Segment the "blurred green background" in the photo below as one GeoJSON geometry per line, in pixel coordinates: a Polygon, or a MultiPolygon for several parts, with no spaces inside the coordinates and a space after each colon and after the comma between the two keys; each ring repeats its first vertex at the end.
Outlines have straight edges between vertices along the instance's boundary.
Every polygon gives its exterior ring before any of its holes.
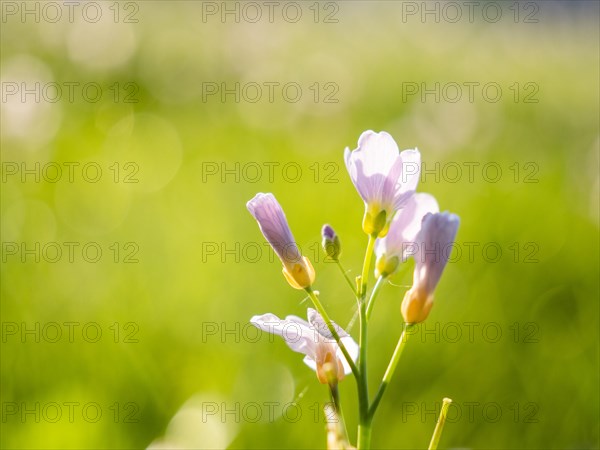
{"type": "MultiPolygon", "coordinates": [[[[428,444],[442,397],[456,401],[440,444],[444,448],[528,449],[599,448],[598,338],[599,38],[598,2],[476,2],[471,17],[466,2],[324,2],[276,3],[271,18],[268,4],[157,1],[81,4],[70,22],[65,4],[57,2],[62,18],[46,3],[2,2],[1,380],[2,414],[0,442],[3,448],[318,448],[325,446],[323,406],[328,394],[315,376],[281,340],[258,334],[247,322],[253,314],[306,315],[307,300],[288,286],[244,204],[257,192],[273,192],[284,207],[296,239],[317,270],[317,287],[331,316],[344,326],[352,316],[354,301],[335,266],[327,263],[319,252],[320,226],[329,222],[342,238],[344,264],[354,277],[360,269],[366,240],[360,228],[363,206],[343,166],[343,148],[354,148],[362,130],[388,130],[402,149],[419,147],[426,167],[418,190],[435,194],[442,208],[462,217],[456,252],[442,279],[427,327],[411,340],[375,420],[373,444],[376,448],[423,448],[428,444]],[[221,83],[239,93],[221,96],[221,83]],[[427,7],[440,13],[421,16],[427,7]],[[35,11],[23,17],[21,7],[35,11]]],[[[400,301],[413,278],[409,264],[379,298],[370,330],[370,386],[373,394],[401,331],[400,301]]],[[[350,376],[340,386],[353,441],[356,422],[355,382],[350,376]]]]}

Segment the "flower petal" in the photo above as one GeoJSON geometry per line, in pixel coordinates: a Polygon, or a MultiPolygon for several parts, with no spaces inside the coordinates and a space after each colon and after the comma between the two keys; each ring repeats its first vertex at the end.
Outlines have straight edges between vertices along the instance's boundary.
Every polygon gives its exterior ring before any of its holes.
{"type": "MultiPolygon", "coordinates": [[[[353,361],[357,360],[359,353],[359,346],[350,335],[346,337],[342,337],[341,340],[347,350],[353,361]]],[[[337,346],[336,356],[342,363],[344,367],[344,372],[346,376],[352,372],[351,368],[343,354],[340,347],[337,346]]]]}
{"type": "Polygon", "coordinates": [[[310,368],[316,372],[317,370],[317,365],[315,359],[308,355],[304,357],[303,362],[310,368]]]}
{"type": "Polygon", "coordinates": [[[417,149],[404,151],[400,153],[397,145],[392,136],[385,132],[375,133],[369,129],[360,136],[357,149],[351,151],[346,147],[344,157],[349,174],[358,192],[368,208],[373,207],[375,215],[381,210],[385,210],[390,221],[396,211],[401,208],[415,191],[420,176],[420,154],[417,149]]]}
{"type": "Polygon", "coordinates": [[[414,253],[415,240],[421,228],[423,217],[428,213],[435,213],[439,212],[439,207],[437,201],[432,195],[425,193],[418,193],[411,196],[403,208],[394,216],[388,233],[386,237],[377,241],[376,246],[376,255],[379,257],[385,254],[389,257],[404,257],[407,252],[414,253]]]}
{"type": "MultiPolygon", "coordinates": [[[[307,316],[308,318],[308,322],[323,338],[329,342],[335,342],[335,340],[322,316],[314,309],[308,308],[307,316]]],[[[338,334],[340,338],[350,336],[344,329],[334,322],[332,321],[331,323],[338,334]]]]}
{"type": "MultiPolygon", "coordinates": [[[[352,372],[340,348],[333,338],[321,316],[314,309],[309,308],[307,313],[309,320],[308,322],[296,316],[290,315],[283,320],[273,314],[269,313],[258,316],[253,316],[250,321],[253,325],[262,330],[283,337],[287,345],[294,351],[305,354],[304,363],[313,370],[317,371],[317,354],[325,349],[335,349],[336,357],[343,366],[345,375],[352,372]]],[[[358,346],[351,336],[335,323],[334,325],[352,358],[356,360],[358,356],[358,346]]]]}
{"type": "MultiPolygon", "coordinates": [[[[309,322],[324,338],[326,343],[332,343],[336,349],[336,356],[342,363],[344,368],[344,372],[347,376],[351,372],[351,368],[346,359],[341,349],[333,337],[321,315],[315,310],[310,307],[307,313],[309,322]]],[[[332,323],[348,352],[353,360],[356,361],[359,353],[359,346],[349,334],[342,328],[334,322],[332,320],[332,323]]],[[[308,362],[305,359],[305,363],[310,366],[308,362]]]]}
{"type": "Polygon", "coordinates": [[[376,174],[387,174],[399,155],[399,150],[397,145],[392,136],[386,132],[375,133],[374,131],[369,130],[361,134],[358,143],[358,148],[352,152],[352,158],[356,161],[361,161],[362,175],[369,177],[376,174]]]}
{"type": "Polygon", "coordinates": [[[408,149],[410,150],[405,150],[400,153],[400,158],[402,161],[402,172],[397,181],[395,193],[394,208],[397,210],[403,207],[417,187],[420,178],[421,162],[421,156],[418,149],[408,149]]]}
{"type": "Polygon", "coordinates": [[[284,320],[270,313],[259,316],[253,316],[250,321],[253,325],[262,330],[282,337],[290,349],[296,352],[302,353],[314,359],[316,347],[319,341],[318,333],[310,327],[309,323],[302,319],[296,316],[287,316],[284,320]]]}

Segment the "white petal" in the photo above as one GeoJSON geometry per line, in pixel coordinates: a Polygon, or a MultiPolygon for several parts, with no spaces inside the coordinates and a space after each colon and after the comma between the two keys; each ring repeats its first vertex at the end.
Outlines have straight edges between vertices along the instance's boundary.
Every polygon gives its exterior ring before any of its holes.
{"type": "Polygon", "coordinates": [[[357,166],[355,160],[352,156],[352,151],[348,148],[346,148],[344,154],[344,158],[347,169],[351,179],[359,194],[365,203],[369,202],[369,197],[368,190],[364,189],[366,188],[362,175],[359,177],[357,166]]]}
{"type": "Polygon", "coordinates": [[[319,341],[319,335],[306,321],[296,316],[287,316],[286,319],[281,319],[273,314],[268,313],[261,316],[255,316],[251,318],[250,322],[257,327],[264,331],[281,336],[292,350],[309,356],[314,357],[316,345],[319,341]]]}
{"type": "Polygon", "coordinates": [[[420,178],[421,162],[420,152],[416,149],[412,149],[410,150],[405,150],[400,153],[400,157],[402,161],[402,173],[399,177],[396,185],[395,202],[395,209],[401,209],[416,189],[420,178]]]}
{"type": "MultiPolygon", "coordinates": [[[[359,347],[357,343],[353,339],[350,335],[341,339],[352,359],[356,362],[359,352],[359,347]]],[[[344,367],[344,371],[346,375],[350,374],[352,371],[350,366],[346,360],[341,349],[337,346],[336,356],[341,360],[344,367]]]]}
{"type": "Polygon", "coordinates": [[[312,357],[307,355],[307,356],[304,357],[303,362],[310,368],[316,372],[317,368],[316,362],[312,357]]]}
{"type": "Polygon", "coordinates": [[[347,168],[354,185],[365,203],[369,204],[373,202],[382,203],[382,198],[386,197],[390,207],[395,189],[396,182],[402,167],[398,167],[397,173],[390,178],[389,174],[396,163],[401,164],[398,147],[393,139],[389,134],[384,132],[378,133],[368,130],[360,136],[357,149],[351,151],[347,148],[344,156],[347,168]]]}
{"type": "Polygon", "coordinates": [[[399,150],[397,145],[392,136],[385,132],[376,133],[370,130],[363,133],[360,137],[358,143],[358,148],[351,153],[354,160],[362,162],[362,174],[368,177],[375,174],[387,174],[398,156],[399,150]]]}
{"type": "MultiPolygon", "coordinates": [[[[388,237],[384,238],[380,238],[376,240],[375,247],[374,252],[375,250],[376,259],[380,258],[382,255],[386,253],[387,244],[388,240],[387,242],[388,237]]],[[[389,232],[388,235],[389,237],[389,232]]]]}

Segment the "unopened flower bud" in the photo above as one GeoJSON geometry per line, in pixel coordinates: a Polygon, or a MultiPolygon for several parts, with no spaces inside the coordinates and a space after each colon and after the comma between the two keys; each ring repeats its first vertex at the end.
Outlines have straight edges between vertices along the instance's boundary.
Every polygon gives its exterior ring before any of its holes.
{"type": "Polygon", "coordinates": [[[331,258],[333,261],[337,261],[341,253],[341,244],[338,236],[330,225],[327,224],[322,227],[322,246],[327,256],[331,258]]]}
{"type": "Polygon", "coordinates": [[[434,293],[448,259],[448,253],[427,251],[427,249],[445,249],[451,247],[454,241],[459,224],[459,219],[456,215],[445,212],[433,214],[429,213],[424,217],[421,230],[417,238],[418,247],[415,256],[415,268],[413,278],[413,286],[406,293],[402,303],[402,314],[406,323],[413,324],[424,321],[428,316],[433,305],[434,293]]]}
{"type": "Polygon", "coordinates": [[[433,305],[433,294],[427,294],[424,289],[423,289],[418,286],[414,286],[408,291],[407,291],[401,305],[401,310],[405,323],[410,324],[414,324],[422,322],[427,319],[433,305]]]}
{"type": "Polygon", "coordinates": [[[302,255],[295,241],[282,208],[272,193],[259,193],[247,203],[248,210],[257,221],[263,234],[283,264],[283,273],[285,278],[294,289],[306,289],[314,283],[315,277],[315,271],[310,261],[302,255]]]}

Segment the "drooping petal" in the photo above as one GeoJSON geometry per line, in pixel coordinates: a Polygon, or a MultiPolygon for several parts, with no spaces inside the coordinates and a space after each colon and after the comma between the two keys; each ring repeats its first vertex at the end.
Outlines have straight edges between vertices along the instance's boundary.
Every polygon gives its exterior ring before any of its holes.
{"type": "MultiPolygon", "coordinates": [[[[351,369],[344,356],[339,346],[327,328],[323,319],[316,310],[309,308],[307,314],[309,320],[308,322],[296,316],[290,315],[283,320],[273,314],[269,313],[258,316],[253,316],[250,321],[253,325],[262,330],[282,337],[290,348],[294,351],[305,355],[303,361],[309,367],[319,373],[319,360],[335,353],[335,361],[330,361],[340,366],[339,379],[350,373],[351,369]]],[[[337,324],[333,324],[352,358],[356,360],[358,356],[359,348],[354,339],[337,324]]],[[[321,372],[320,381],[325,382],[321,372]]]]}
{"type": "Polygon", "coordinates": [[[253,316],[250,321],[253,325],[262,330],[282,337],[290,349],[296,352],[301,353],[314,360],[315,356],[316,348],[319,342],[319,336],[308,322],[296,316],[288,316],[284,319],[281,319],[277,316],[270,313],[258,316],[253,316]]]}

